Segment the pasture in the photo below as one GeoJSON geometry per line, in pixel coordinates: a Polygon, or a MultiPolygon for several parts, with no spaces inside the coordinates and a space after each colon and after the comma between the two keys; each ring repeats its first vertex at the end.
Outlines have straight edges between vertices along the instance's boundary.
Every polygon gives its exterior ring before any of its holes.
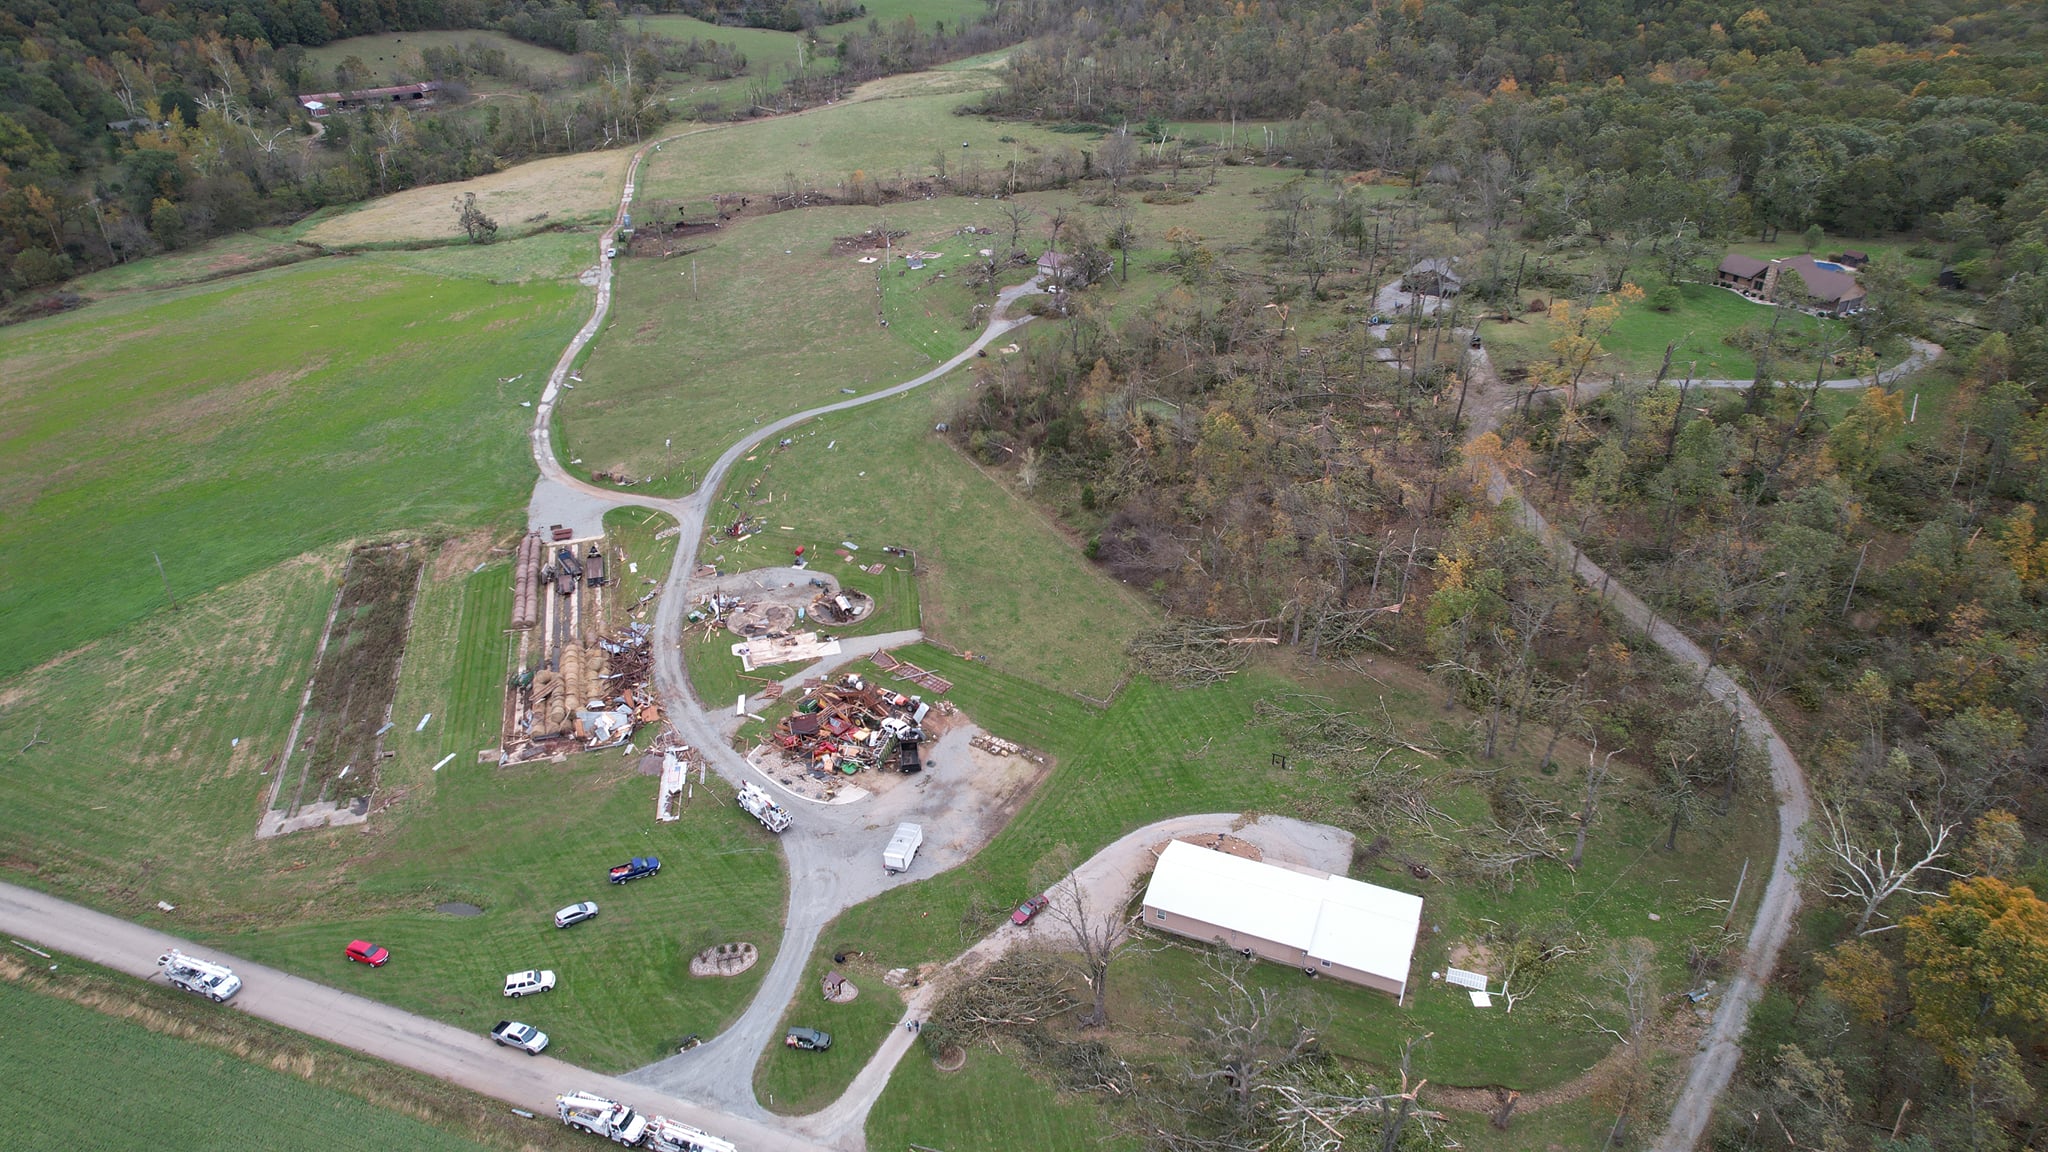
{"type": "Polygon", "coordinates": [[[431,275],[371,260],[320,260],[195,288],[127,296],[0,331],[1,497],[12,512],[0,526],[0,675],[8,676],[215,588],[348,538],[458,530],[493,522],[524,503],[534,472],[524,450],[529,400],[588,304],[586,291],[560,283],[501,284],[453,270],[431,275]]]}
{"type": "MultiPolygon", "coordinates": [[[[336,68],[352,56],[368,67],[372,87],[428,79],[422,67],[419,53],[432,48],[466,49],[478,43],[504,52],[509,61],[560,83],[568,78],[577,64],[568,54],[513,38],[501,32],[470,29],[412,31],[355,37],[336,41],[306,50],[305,71],[314,91],[333,88],[336,68]]],[[[505,83],[491,76],[472,83],[478,90],[505,83]]]]}
{"type": "Polygon", "coordinates": [[[466,181],[422,186],[366,202],[352,211],[329,217],[306,232],[306,240],[336,249],[424,241],[451,242],[463,236],[453,204],[474,192],[479,208],[498,222],[502,238],[565,225],[600,225],[609,222],[619,202],[632,150],[622,149],[576,153],[530,161],[466,181]]]}

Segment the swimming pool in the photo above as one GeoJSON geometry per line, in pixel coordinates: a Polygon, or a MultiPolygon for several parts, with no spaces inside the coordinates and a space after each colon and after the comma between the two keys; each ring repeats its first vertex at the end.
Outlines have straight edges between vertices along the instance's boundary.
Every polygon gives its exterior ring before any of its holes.
{"type": "Polygon", "coordinates": [[[1835,272],[1844,272],[1848,270],[1842,265],[1838,263],[1827,261],[1817,260],[1813,262],[1816,268],[1835,272]]]}

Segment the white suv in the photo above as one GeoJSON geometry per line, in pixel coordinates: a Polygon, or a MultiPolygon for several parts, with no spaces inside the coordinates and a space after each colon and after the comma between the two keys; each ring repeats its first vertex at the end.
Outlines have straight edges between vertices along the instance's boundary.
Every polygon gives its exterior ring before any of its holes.
{"type": "Polygon", "coordinates": [[[507,997],[517,998],[532,993],[552,990],[557,984],[556,974],[551,970],[529,970],[508,974],[505,979],[503,995],[507,997]]]}
{"type": "Polygon", "coordinates": [[[595,917],[598,913],[599,907],[595,902],[585,901],[560,909],[554,916],[554,923],[557,928],[565,928],[595,917]]]}

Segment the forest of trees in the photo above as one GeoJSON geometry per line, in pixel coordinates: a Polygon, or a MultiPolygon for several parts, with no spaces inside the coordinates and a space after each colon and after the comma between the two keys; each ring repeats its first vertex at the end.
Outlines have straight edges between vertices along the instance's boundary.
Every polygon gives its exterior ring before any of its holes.
{"type": "Polygon", "coordinates": [[[1142,239],[1178,289],[1103,309],[1078,292],[1059,340],[990,368],[951,426],[962,447],[1060,509],[1112,573],[1155,594],[1183,622],[1133,649],[1158,675],[1217,675],[1223,626],[1256,627],[1328,657],[1394,650],[1427,667],[1475,714],[1485,756],[1535,726],[1595,732],[1632,749],[1642,789],[1675,838],[1760,768],[1678,689],[1599,654],[1628,639],[1603,630],[1532,541],[1477,497],[1472,469],[1501,464],[1535,504],[1762,698],[1808,770],[1819,803],[1809,835],[1808,910],[1746,1045],[1746,1061],[1712,1136],[1719,1148],[1926,1150],[2039,1147],[2048,1055],[2048,648],[2048,266],[2048,22],[2039,6],[1969,3],[1746,5],[1407,3],[1359,11],[1314,2],[1251,7],[1196,3],[1082,9],[1019,52],[986,110],[1107,125],[1092,156],[1109,235],[1062,227],[1062,250],[1120,257],[1119,192],[1165,184],[1164,163],[1217,164],[1216,150],[1184,158],[1162,120],[1201,117],[1284,120],[1220,155],[1223,162],[1282,161],[1304,173],[1268,193],[1265,250],[1222,252],[1186,228],[1142,239]],[[1950,267],[1946,292],[1884,252],[1862,274],[1869,307],[1847,323],[1802,334],[1744,333],[1760,364],[1749,390],[1687,389],[1683,362],[1654,377],[1609,372],[1605,334],[1676,282],[1704,280],[1730,241],[1801,233],[1885,237],[1950,267]],[[1549,295],[1550,353],[1485,401],[1506,414],[1497,431],[1465,443],[1478,390],[1453,329],[1487,307],[1520,311],[1532,286],[1549,295]],[[1358,300],[1416,258],[1464,258],[1467,319],[1396,325],[1400,362],[1380,364],[1358,300]],[[1815,383],[1898,361],[1917,338],[1948,352],[1916,378],[1829,401],[1815,383]],[[1391,205],[1352,194],[1357,171],[1413,189],[1391,205]]]}

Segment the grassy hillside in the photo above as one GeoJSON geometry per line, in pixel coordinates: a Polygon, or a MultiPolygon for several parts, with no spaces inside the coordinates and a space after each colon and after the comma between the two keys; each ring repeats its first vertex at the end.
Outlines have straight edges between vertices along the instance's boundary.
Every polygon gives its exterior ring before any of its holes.
{"type": "MultiPolygon", "coordinates": [[[[533,474],[522,444],[531,398],[587,304],[588,292],[561,281],[497,284],[447,259],[437,274],[373,260],[319,261],[191,289],[118,299],[0,332],[0,493],[10,513],[0,525],[0,678],[159,611],[171,597],[181,602],[337,540],[399,530],[413,532],[491,522],[522,504],[533,474]]],[[[518,259],[514,245],[485,250],[501,261],[518,259]]]]}

